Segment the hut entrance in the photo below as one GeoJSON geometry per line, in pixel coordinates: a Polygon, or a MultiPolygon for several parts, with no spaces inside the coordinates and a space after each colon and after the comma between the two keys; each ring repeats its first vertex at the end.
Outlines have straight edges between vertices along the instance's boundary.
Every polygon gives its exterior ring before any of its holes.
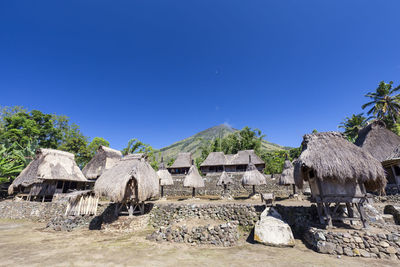
{"type": "Polygon", "coordinates": [[[139,214],[143,215],[145,210],[144,201],[140,202],[138,199],[138,186],[136,178],[132,178],[128,183],[126,188],[124,200],[121,204],[117,204],[116,207],[115,214],[117,217],[119,213],[126,209],[126,212],[127,210],[129,216],[133,216],[135,214],[139,214]]]}

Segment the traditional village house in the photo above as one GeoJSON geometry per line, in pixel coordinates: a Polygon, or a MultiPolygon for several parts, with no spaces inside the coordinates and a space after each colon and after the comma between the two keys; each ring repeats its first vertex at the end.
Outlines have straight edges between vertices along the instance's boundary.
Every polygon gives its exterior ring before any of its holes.
{"type": "Polygon", "coordinates": [[[386,174],[388,185],[388,187],[400,187],[400,160],[397,160],[396,150],[400,145],[400,137],[391,131],[387,129],[385,124],[381,121],[374,121],[364,128],[359,132],[358,137],[355,143],[357,146],[361,147],[382,163],[387,175],[386,174]]]}
{"type": "Polygon", "coordinates": [[[206,159],[200,166],[201,172],[205,174],[210,173],[221,172],[225,169],[226,172],[245,172],[248,164],[248,159],[250,155],[253,163],[257,169],[261,172],[265,169],[265,164],[256,154],[253,150],[244,150],[239,152],[236,154],[230,154],[226,155],[222,152],[211,152],[206,159]]]}
{"type": "Polygon", "coordinates": [[[386,184],[385,173],[379,161],[373,157],[366,151],[346,140],[341,133],[335,132],[325,132],[305,135],[302,144],[303,150],[295,165],[294,173],[296,186],[302,188],[304,180],[309,182],[312,195],[312,201],[317,203],[317,208],[321,223],[325,223],[329,226],[332,226],[332,221],[347,219],[351,221],[356,220],[361,220],[365,227],[367,224],[366,217],[363,205],[367,200],[367,194],[366,190],[375,191],[381,190],[386,184]],[[341,204],[346,205],[347,213],[347,218],[337,212],[341,204]],[[361,216],[356,218],[353,213],[354,206],[361,216]]]}
{"type": "Polygon", "coordinates": [[[208,173],[223,172],[225,164],[226,164],[226,158],[224,153],[222,152],[211,152],[200,166],[200,168],[201,172],[205,174],[208,173]]]}
{"type": "Polygon", "coordinates": [[[293,194],[296,194],[296,188],[294,180],[294,167],[293,165],[287,157],[286,156],[286,161],[285,159],[283,170],[278,183],[279,185],[288,186],[292,185],[293,187],[293,194]]]}
{"type": "Polygon", "coordinates": [[[256,167],[252,161],[252,159],[251,155],[248,155],[248,165],[246,171],[243,176],[241,182],[243,186],[247,186],[248,185],[252,186],[252,195],[256,194],[255,186],[266,184],[266,180],[264,175],[260,173],[260,172],[256,167]]]}
{"type": "Polygon", "coordinates": [[[159,169],[157,172],[157,174],[159,178],[161,189],[161,198],[165,197],[164,196],[164,186],[173,185],[173,180],[171,175],[167,169],[166,169],[162,157],[161,162],[159,168],[159,169]]]}
{"type": "Polygon", "coordinates": [[[126,207],[130,216],[136,213],[144,214],[144,202],[159,195],[159,179],[156,173],[146,159],[146,155],[142,154],[131,154],[124,157],[115,164],[112,168],[105,171],[97,180],[94,187],[95,193],[99,196],[103,196],[118,204],[116,210],[116,215],[120,212],[122,208],[126,207]]]}
{"type": "Polygon", "coordinates": [[[183,152],[179,153],[176,159],[173,164],[169,167],[167,168],[170,173],[174,175],[175,174],[187,174],[191,166],[192,157],[191,153],[186,152],[183,152]]]}
{"type": "Polygon", "coordinates": [[[185,178],[183,183],[184,187],[191,187],[192,189],[192,196],[194,199],[196,192],[196,188],[204,188],[205,186],[204,181],[202,177],[199,173],[197,168],[194,164],[194,160],[192,160],[192,163],[190,168],[185,178]]]}
{"type": "Polygon", "coordinates": [[[71,190],[84,189],[88,181],[84,176],[74,160],[74,156],[72,153],[51,149],[44,149],[42,148],[37,150],[35,158],[18,176],[9,187],[9,194],[13,194],[15,192],[21,192],[20,196],[29,200],[52,200],[54,195],[57,194],[67,193],[71,190]]]}
{"type": "Polygon", "coordinates": [[[100,146],[96,152],[94,156],[85,166],[82,171],[87,179],[94,180],[98,178],[103,172],[112,167],[122,158],[122,154],[120,151],[104,146],[100,146]]]}

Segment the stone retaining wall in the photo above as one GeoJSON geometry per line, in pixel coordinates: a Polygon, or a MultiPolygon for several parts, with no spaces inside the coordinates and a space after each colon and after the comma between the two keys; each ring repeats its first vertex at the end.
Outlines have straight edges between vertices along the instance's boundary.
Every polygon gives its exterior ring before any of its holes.
{"type": "Polygon", "coordinates": [[[41,203],[43,202],[15,201],[7,200],[0,202],[0,218],[9,219],[25,219],[32,220],[40,222],[48,222],[53,218],[62,216],[65,212],[66,208],[66,204],[64,203],[47,202],[41,203]]]}
{"type": "Polygon", "coordinates": [[[237,224],[245,228],[250,228],[254,226],[255,222],[257,222],[261,213],[265,207],[264,205],[250,204],[192,204],[170,203],[167,204],[157,203],[150,212],[150,223],[156,228],[172,225],[183,220],[192,218],[203,219],[214,219],[228,222],[236,220],[237,224]]]}
{"type": "Polygon", "coordinates": [[[206,244],[218,246],[222,246],[227,247],[236,245],[239,238],[239,234],[237,224],[234,222],[222,223],[224,224],[214,225],[200,226],[189,228],[186,225],[174,227],[175,226],[161,227],[146,238],[150,240],[161,241],[196,244],[197,245],[202,244],[206,244]]]}
{"type": "MultiPolygon", "coordinates": [[[[275,179],[273,180],[270,175],[266,175],[267,184],[255,187],[257,191],[263,193],[269,193],[274,192],[278,196],[286,196],[292,193],[292,187],[288,188],[289,187],[281,186],[277,185],[279,175],[274,175],[275,179]]],[[[172,175],[174,184],[169,186],[164,186],[164,194],[167,196],[188,196],[192,194],[192,188],[183,188],[183,181],[186,175],[172,175]]],[[[205,187],[201,189],[197,189],[196,192],[200,195],[221,195],[222,191],[222,187],[217,186],[216,184],[221,174],[209,174],[204,177],[205,187]]],[[[232,178],[234,182],[234,184],[228,186],[228,190],[232,196],[239,196],[248,195],[252,192],[252,188],[248,185],[245,189],[241,184],[241,178],[243,177],[243,173],[235,173],[232,178]]]]}
{"type": "Polygon", "coordinates": [[[360,230],[356,231],[350,230],[347,231],[343,230],[332,231],[310,228],[304,235],[305,241],[314,249],[318,252],[326,254],[343,255],[355,257],[378,258],[393,258],[400,259],[400,236],[399,229],[395,230],[392,232],[383,231],[380,233],[371,233],[366,230],[360,230]]]}

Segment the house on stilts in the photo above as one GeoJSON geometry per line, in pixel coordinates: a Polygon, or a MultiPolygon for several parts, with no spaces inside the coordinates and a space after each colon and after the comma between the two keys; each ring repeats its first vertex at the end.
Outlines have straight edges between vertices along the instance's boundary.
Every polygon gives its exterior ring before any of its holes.
{"type": "Polygon", "coordinates": [[[295,182],[298,188],[302,188],[304,180],[309,182],[312,195],[312,201],[317,204],[317,210],[321,223],[331,226],[334,220],[348,220],[351,222],[355,220],[361,220],[365,228],[367,225],[367,218],[364,209],[364,203],[366,203],[368,197],[367,190],[372,191],[378,191],[383,189],[386,184],[385,173],[381,163],[365,150],[357,146],[346,140],[342,134],[337,132],[327,132],[304,135],[302,145],[303,149],[301,154],[295,164],[294,172],[295,182]],[[345,206],[347,211],[343,214],[339,212],[341,206],[345,206]],[[359,216],[354,216],[355,209],[359,212],[359,216]]]}

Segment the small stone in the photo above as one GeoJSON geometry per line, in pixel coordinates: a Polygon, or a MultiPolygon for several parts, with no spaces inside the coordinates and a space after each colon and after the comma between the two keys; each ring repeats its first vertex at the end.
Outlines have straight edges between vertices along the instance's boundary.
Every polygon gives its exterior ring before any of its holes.
{"type": "Polygon", "coordinates": [[[397,253],[397,249],[391,246],[390,246],[386,248],[386,252],[390,254],[396,254],[397,253]]]}
{"type": "Polygon", "coordinates": [[[314,235],[314,236],[317,240],[326,241],[326,238],[322,232],[316,232],[314,235]]]}
{"type": "Polygon", "coordinates": [[[361,238],[357,236],[355,237],[354,238],[355,242],[359,243],[363,243],[363,242],[362,238],[361,238]]]}
{"type": "Polygon", "coordinates": [[[334,253],[336,247],[333,243],[322,241],[318,241],[317,244],[317,250],[319,253],[328,254],[333,254],[333,251],[334,253]]]}
{"type": "Polygon", "coordinates": [[[361,255],[360,251],[356,248],[355,247],[352,251],[355,257],[356,256],[361,256],[361,255]]]}
{"type": "Polygon", "coordinates": [[[359,250],[359,251],[362,257],[368,258],[372,257],[369,255],[371,254],[366,251],[362,249],[359,250]]]}
{"type": "Polygon", "coordinates": [[[349,243],[350,241],[350,239],[345,237],[343,239],[344,242],[349,243]]]}
{"type": "Polygon", "coordinates": [[[387,242],[383,241],[379,242],[379,245],[384,248],[386,248],[390,246],[387,242]]]}
{"type": "Polygon", "coordinates": [[[343,248],[340,246],[336,245],[336,246],[335,250],[337,254],[342,255],[343,253],[343,248]]]}
{"type": "Polygon", "coordinates": [[[353,256],[353,252],[350,248],[346,247],[343,251],[346,256],[351,256],[352,257],[353,256]]]}

